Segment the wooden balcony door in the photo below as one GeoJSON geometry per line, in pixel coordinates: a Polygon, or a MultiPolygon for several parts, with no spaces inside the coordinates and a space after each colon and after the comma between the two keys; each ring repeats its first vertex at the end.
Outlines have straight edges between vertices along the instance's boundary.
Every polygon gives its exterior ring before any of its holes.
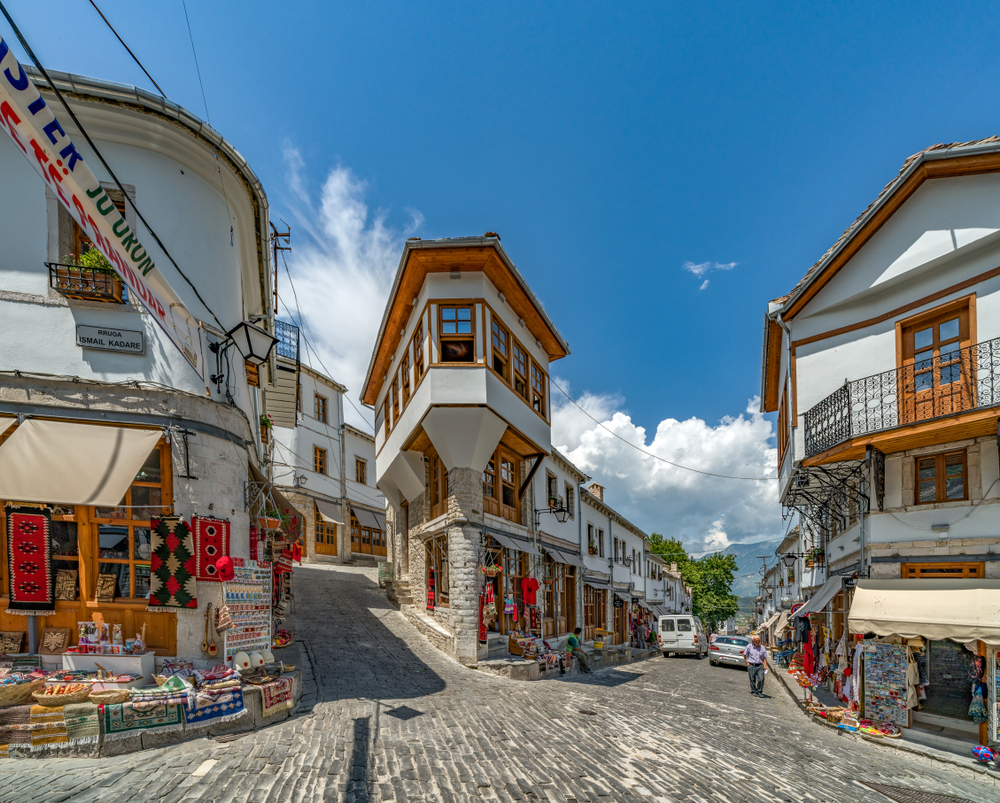
{"type": "Polygon", "coordinates": [[[900,424],[908,424],[960,412],[975,407],[974,371],[972,363],[969,307],[966,303],[961,306],[949,305],[948,309],[928,317],[924,316],[902,327],[902,367],[899,380],[899,388],[901,395],[900,424]]]}

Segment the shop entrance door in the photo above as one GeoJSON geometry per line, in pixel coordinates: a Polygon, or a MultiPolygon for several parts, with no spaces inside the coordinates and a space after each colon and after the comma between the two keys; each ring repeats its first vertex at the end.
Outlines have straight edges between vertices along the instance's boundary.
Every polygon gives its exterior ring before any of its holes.
{"type": "Polygon", "coordinates": [[[948,640],[928,642],[928,666],[929,684],[927,688],[927,700],[922,702],[922,709],[913,713],[918,720],[927,716],[948,718],[970,726],[974,726],[968,711],[972,698],[971,687],[976,655],[960,644],[948,640]]]}
{"type": "Polygon", "coordinates": [[[333,556],[337,556],[337,530],[336,525],[328,523],[317,517],[315,529],[315,550],[316,554],[333,556]]]}

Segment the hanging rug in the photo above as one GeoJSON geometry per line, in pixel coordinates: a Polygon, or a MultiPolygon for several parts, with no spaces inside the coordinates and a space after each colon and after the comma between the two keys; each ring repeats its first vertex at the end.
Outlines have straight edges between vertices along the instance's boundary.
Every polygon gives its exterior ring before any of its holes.
{"type": "Polygon", "coordinates": [[[48,509],[9,507],[7,511],[8,537],[8,568],[10,597],[6,614],[41,615],[54,614],[55,586],[52,571],[50,528],[50,516],[48,509]]]}
{"type": "Polygon", "coordinates": [[[274,712],[293,707],[292,688],[293,679],[289,676],[283,676],[272,682],[260,687],[263,695],[263,707],[262,713],[265,718],[274,712]]]}
{"type": "Polygon", "coordinates": [[[197,607],[195,571],[196,565],[193,537],[187,524],[181,517],[173,516],[152,521],[151,547],[150,588],[147,610],[154,611],[177,609],[196,611],[197,607]]]}
{"type": "Polygon", "coordinates": [[[229,555],[230,535],[230,521],[209,517],[193,516],[192,521],[196,560],[196,568],[195,575],[197,580],[211,582],[221,582],[216,566],[216,561],[221,557],[229,555]]]}
{"type": "Polygon", "coordinates": [[[133,732],[161,733],[175,731],[183,729],[183,708],[181,704],[146,703],[135,705],[131,702],[104,704],[100,706],[101,717],[104,722],[105,740],[116,740],[125,738],[133,732]]]}

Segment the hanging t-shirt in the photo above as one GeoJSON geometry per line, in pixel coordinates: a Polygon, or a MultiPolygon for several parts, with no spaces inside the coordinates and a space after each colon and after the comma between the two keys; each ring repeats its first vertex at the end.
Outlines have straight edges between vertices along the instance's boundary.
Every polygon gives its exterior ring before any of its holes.
{"type": "Polygon", "coordinates": [[[526,605],[536,605],[536,592],[539,587],[539,581],[532,577],[527,577],[521,580],[521,585],[523,600],[526,605]]]}

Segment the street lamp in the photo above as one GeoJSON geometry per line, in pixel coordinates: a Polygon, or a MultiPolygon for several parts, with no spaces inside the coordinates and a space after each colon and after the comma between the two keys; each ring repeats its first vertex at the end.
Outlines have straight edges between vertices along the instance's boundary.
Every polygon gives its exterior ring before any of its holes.
{"type": "Polygon", "coordinates": [[[795,565],[798,558],[805,555],[802,553],[788,552],[781,557],[781,561],[787,568],[792,569],[795,565]]]}
{"type": "Polygon", "coordinates": [[[540,515],[543,513],[550,513],[554,515],[559,523],[565,523],[569,517],[570,511],[561,503],[557,508],[548,507],[534,510],[536,528],[540,526],[540,515]]]}
{"type": "Polygon", "coordinates": [[[227,340],[232,341],[245,360],[255,365],[260,365],[265,362],[274,346],[278,343],[278,339],[262,328],[245,321],[240,323],[227,333],[227,340]]]}

